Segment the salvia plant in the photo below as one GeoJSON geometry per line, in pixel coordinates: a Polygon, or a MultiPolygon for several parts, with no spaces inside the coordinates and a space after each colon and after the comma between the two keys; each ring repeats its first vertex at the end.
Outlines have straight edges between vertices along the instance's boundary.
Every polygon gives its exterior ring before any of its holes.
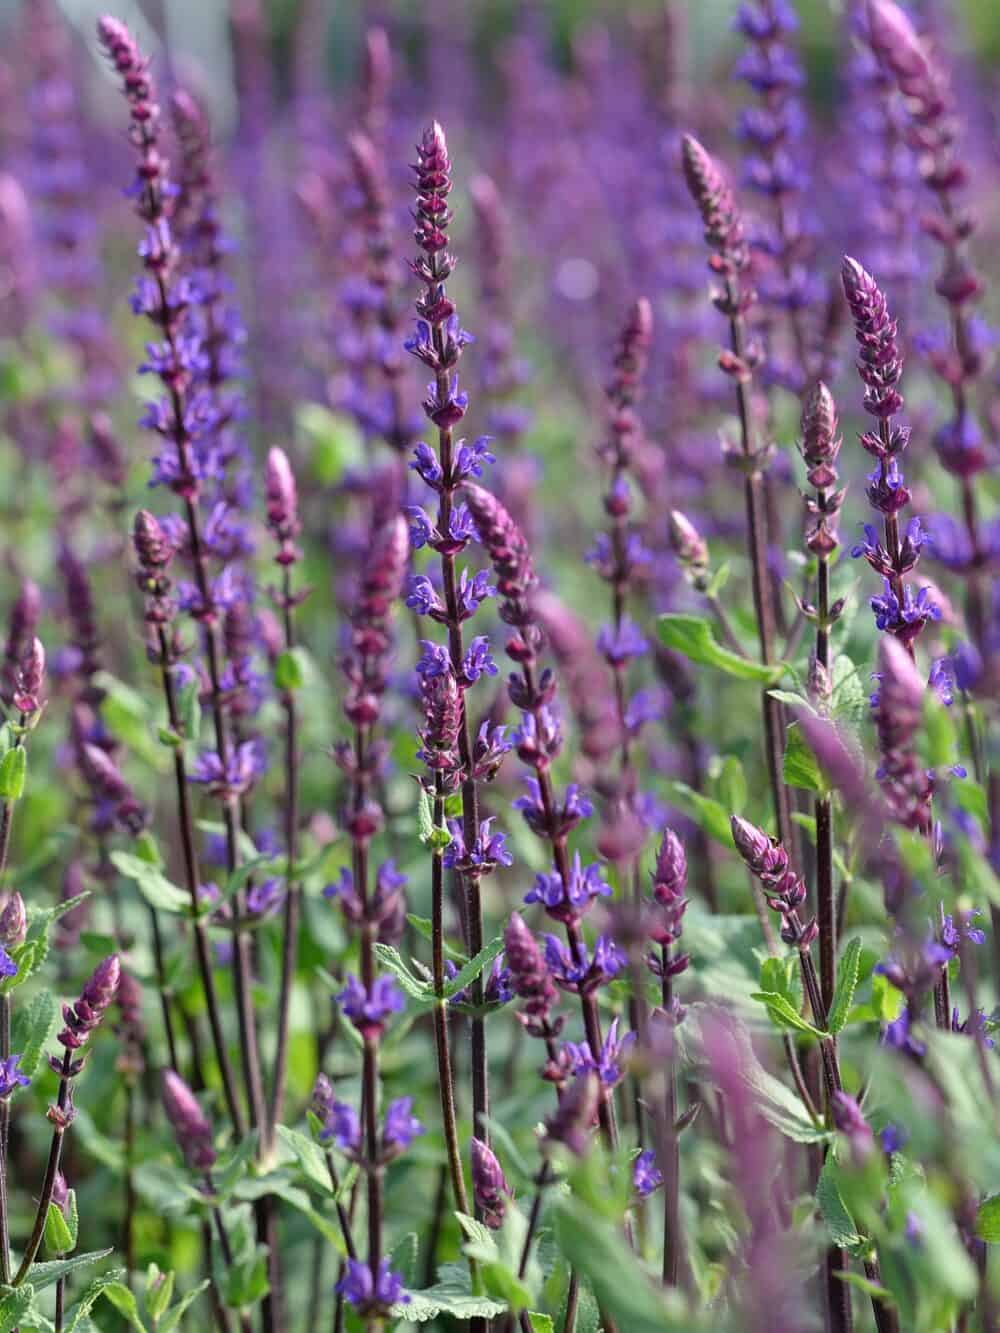
{"type": "Polygon", "coordinates": [[[957,5],[889,0],[731,0],[718,4],[336,6],[320,1],[134,5],[96,20],[86,5],[29,0],[3,7],[0,65],[0,465],[4,469],[0,695],[0,1332],[382,1333],[423,1327],[484,1333],[999,1333],[1000,1319],[1000,494],[996,284],[995,15],[978,5],[974,42],[957,5]]]}

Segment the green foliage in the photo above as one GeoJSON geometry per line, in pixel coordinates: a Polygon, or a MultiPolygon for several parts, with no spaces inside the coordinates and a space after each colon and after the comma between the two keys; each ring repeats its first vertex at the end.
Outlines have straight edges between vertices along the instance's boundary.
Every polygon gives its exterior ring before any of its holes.
{"type": "Polygon", "coordinates": [[[784,672],[783,666],[767,666],[736,654],[716,641],[711,621],[707,618],[688,614],[670,613],[659,617],[659,638],[665,647],[681,654],[697,664],[713,667],[737,679],[773,684],[784,672]]]}
{"type": "Polygon", "coordinates": [[[848,944],[838,964],[836,984],[827,1024],[829,1032],[838,1033],[847,1023],[857,984],[862,945],[859,938],[853,938],[848,944]]]}

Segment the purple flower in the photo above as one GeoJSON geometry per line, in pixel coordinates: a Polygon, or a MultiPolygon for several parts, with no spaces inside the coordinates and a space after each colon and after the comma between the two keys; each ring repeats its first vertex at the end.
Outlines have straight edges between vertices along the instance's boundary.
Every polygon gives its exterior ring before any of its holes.
{"type": "Polygon", "coordinates": [[[949,951],[952,957],[958,957],[962,940],[979,945],[986,941],[985,931],[971,924],[974,919],[982,915],[978,908],[961,913],[957,926],[952,915],[944,915],[940,933],[942,947],[949,951]]]}
{"type": "Polygon", "coordinates": [[[410,469],[414,470],[431,489],[439,490],[443,479],[443,473],[437,455],[430,445],[424,441],[419,441],[413,449],[414,459],[409,465],[410,469]]]}
{"type": "Polygon", "coordinates": [[[202,752],[198,757],[189,778],[192,783],[208,785],[212,794],[222,798],[246,792],[264,771],[263,757],[259,743],[254,740],[248,740],[237,745],[225,764],[216,752],[202,752]]]}
{"type": "Polygon", "coordinates": [[[617,1037],[619,1020],[615,1017],[605,1036],[599,1058],[596,1060],[587,1043],[566,1043],[564,1049],[574,1076],[590,1071],[596,1072],[604,1088],[613,1089],[625,1077],[627,1056],[636,1039],[635,1033],[627,1032],[622,1038],[617,1037]]]}
{"type": "Polygon", "coordinates": [[[648,651],[648,643],[635,624],[626,619],[616,628],[610,625],[602,627],[597,638],[597,648],[613,667],[620,667],[630,660],[643,655],[648,651]]]}
{"type": "Polygon", "coordinates": [[[475,683],[482,674],[493,676],[498,675],[498,668],[491,655],[488,639],[484,636],[476,636],[471,642],[462,662],[462,672],[464,681],[469,684],[475,683]]]}
{"type": "Polygon", "coordinates": [[[420,615],[427,615],[443,610],[442,605],[429,578],[424,575],[411,575],[407,589],[406,606],[420,615]]]}
{"type": "Polygon", "coordinates": [[[882,1130],[879,1137],[883,1150],[889,1154],[901,1151],[909,1139],[909,1135],[905,1128],[897,1124],[889,1122],[882,1130]]]}
{"type": "Polygon", "coordinates": [[[431,641],[421,640],[422,655],[416,666],[417,673],[426,681],[450,674],[451,670],[450,660],[447,648],[431,641]]]}
{"type": "Polygon", "coordinates": [[[332,1140],[339,1150],[349,1154],[357,1152],[361,1145],[361,1127],[357,1113],[351,1105],[340,1101],[335,1101],[325,1109],[326,1113],[323,1117],[323,1126],[319,1136],[322,1141],[332,1140]]]}
{"type": "Polygon", "coordinates": [[[492,781],[499,769],[504,756],[513,748],[516,737],[507,737],[506,726],[493,723],[487,718],[481,725],[473,746],[472,762],[473,774],[477,780],[492,781]]]}
{"type": "Polygon", "coordinates": [[[0,978],[12,977],[16,975],[18,970],[18,966],[13,960],[5,948],[0,944],[0,978]]]}
{"type": "Polygon", "coordinates": [[[413,1098],[408,1096],[391,1101],[387,1108],[384,1117],[382,1136],[383,1149],[394,1155],[406,1150],[415,1138],[425,1132],[424,1125],[412,1114],[413,1098]]]}
{"type": "Polygon", "coordinates": [[[547,815],[541,799],[541,792],[537,779],[528,776],[525,780],[530,795],[517,798],[513,803],[513,808],[519,810],[530,828],[540,837],[549,838],[564,836],[582,820],[593,814],[593,806],[589,799],[581,795],[578,784],[568,784],[562,805],[552,810],[551,817],[547,815]]]}
{"type": "Polygon", "coordinates": [[[343,1012],[365,1038],[380,1036],[390,1015],[404,1008],[403,996],[392,979],[385,976],[376,977],[368,991],[356,976],[350,974],[344,988],[337,997],[343,1012]]]}
{"type": "Polygon", "coordinates": [[[509,866],[514,860],[505,845],[506,834],[490,832],[494,817],[481,820],[476,839],[471,849],[466,848],[461,824],[455,820],[449,821],[448,828],[452,835],[452,841],[443,853],[443,863],[446,868],[464,869],[474,867],[482,874],[489,873],[499,864],[509,866]]]}
{"type": "Polygon", "coordinates": [[[525,904],[541,903],[549,915],[557,920],[565,922],[576,922],[586,913],[596,898],[611,896],[612,889],[603,878],[601,864],[593,863],[584,868],[578,851],[574,856],[570,871],[569,881],[565,886],[558,871],[537,874],[533,888],[525,895],[525,904]]]}
{"type": "Polygon", "coordinates": [[[633,1162],[633,1186],[639,1198],[646,1198],[663,1184],[662,1174],[656,1164],[654,1151],[650,1149],[639,1154],[633,1162]]]}
{"type": "Polygon", "coordinates": [[[911,1029],[911,1022],[908,1008],[904,1008],[898,1018],[887,1024],[881,1036],[880,1040],[883,1045],[918,1058],[922,1058],[926,1052],[926,1045],[913,1036],[911,1029]]]}
{"type": "Polygon", "coordinates": [[[283,880],[272,877],[252,886],[247,893],[246,904],[248,910],[252,915],[261,916],[270,914],[278,909],[284,898],[283,880]]]}
{"type": "Polygon", "coordinates": [[[18,1068],[22,1058],[21,1054],[13,1054],[0,1061],[0,1100],[7,1100],[19,1086],[28,1086],[31,1079],[18,1068]]]}
{"type": "Polygon", "coordinates": [[[930,589],[923,586],[914,598],[911,584],[904,585],[902,605],[886,578],[884,582],[884,591],[882,597],[872,597],[870,601],[878,630],[892,633],[905,643],[910,642],[929,620],[938,620],[941,616],[940,608],[930,600],[930,589]]]}
{"type": "Polygon", "coordinates": [[[484,600],[497,596],[497,588],[489,582],[489,571],[480,570],[470,577],[468,570],[463,568],[457,589],[459,608],[459,618],[464,621],[472,616],[484,600]]]}
{"type": "Polygon", "coordinates": [[[491,436],[480,436],[471,445],[459,440],[455,453],[453,468],[453,474],[455,482],[464,481],[470,476],[483,477],[483,464],[492,464],[497,460],[488,447],[491,442],[491,436]]]}
{"type": "Polygon", "coordinates": [[[609,936],[599,936],[594,946],[592,956],[588,957],[586,946],[581,944],[578,952],[571,953],[568,947],[554,935],[545,936],[545,961],[554,979],[561,988],[572,993],[586,994],[612,979],[625,967],[627,961],[624,954],[609,936]]]}
{"type": "Polygon", "coordinates": [[[362,1314],[381,1311],[386,1313],[393,1305],[409,1303],[411,1297],[404,1291],[402,1278],[390,1270],[389,1262],[386,1258],[380,1262],[377,1281],[373,1284],[371,1268],[365,1263],[355,1259],[347,1259],[344,1275],[334,1289],[340,1294],[362,1314]]]}

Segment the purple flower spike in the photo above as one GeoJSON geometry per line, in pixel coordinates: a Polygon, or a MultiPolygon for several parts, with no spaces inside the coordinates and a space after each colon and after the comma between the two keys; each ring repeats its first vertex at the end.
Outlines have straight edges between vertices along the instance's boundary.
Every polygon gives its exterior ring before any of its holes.
{"type": "Polygon", "coordinates": [[[486,1143],[474,1136],[470,1144],[472,1182],[476,1205],[481,1209],[486,1226],[497,1230],[502,1224],[506,1210],[505,1196],[511,1196],[511,1191],[497,1157],[486,1143]]]}
{"type": "Polygon", "coordinates": [[[845,294],[855,327],[855,335],[860,349],[857,364],[858,370],[866,389],[864,404],[867,411],[880,420],[886,420],[902,409],[903,400],[896,386],[902,373],[902,360],[897,344],[897,325],[889,314],[886,298],[871,275],[853,257],[845,256],[842,263],[842,280],[845,294]]]}
{"type": "Polygon", "coordinates": [[[217,1159],[212,1143],[212,1131],[211,1126],[190,1088],[173,1070],[166,1070],[163,1075],[162,1093],[165,1110],[188,1166],[193,1170],[208,1171],[217,1159]]]}

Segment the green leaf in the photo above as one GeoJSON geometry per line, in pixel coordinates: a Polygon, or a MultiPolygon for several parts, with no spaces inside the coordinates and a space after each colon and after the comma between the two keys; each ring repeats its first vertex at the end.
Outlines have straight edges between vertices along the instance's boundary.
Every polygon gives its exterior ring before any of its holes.
{"type": "Polygon", "coordinates": [[[190,912],[191,901],[188,893],[168,880],[159,868],[139,856],[119,850],[111,852],[112,863],[124,877],[136,883],[142,897],[154,908],[174,914],[185,914],[190,912]]]}
{"type": "Polygon", "coordinates": [[[819,793],[826,794],[828,787],[814,753],[804,738],[800,726],[793,724],[787,728],[785,750],[783,762],[783,777],[786,785],[819,793]]]}
{"type": "Polygon", "coordinates": [[[293,692],[301,688],[305,681],[302,655],[298,649],[293,649],[282,652],[278,657],[275,665],[274,678],[276,687],[279,691],[288,692],[293,692]]]}
{"type": "Polygon", "coordinates": [[[209,1286],[209,1281],[206,1279],[192,1289],[183,1294],[174,1306],[163,1315],[157,1326],[157,1333],[171,1333],[177,1328],[188,1309],[193,1303],[209,1286]]]}
{"type": "Polygon", "coordinates": [[[718,801],[697,792],[686,784],[678,781],[668,781],[666,785],[670,798],[688,813],[708,835],[728,848],[733,846],[729,812],[718,801]]]}
{"type": "Polygon", "coordinates": [[[44,1243],[47,1251],[55,1255],[62,1255],[71,1252],[74,1247],[73,1237],[61,1208],[54,1203],[50,1202],[47,1211],[44,1234],[44,1243]]]}
{"type": "Polygon", "coordinates": [[[432,1287],[421,1290],[411,1290],[409,1302],[392,1307],[391,1317],[411,1323],[426,1323],[445,1315],[457,1320],[482,1319],[493,1319],[504,1313],[507,1307],[505,1303],[484,1295],[474,1294],[470,1292],[466,1270],[464,1283],[458,1274],[440,1280],[432,1287]]]}
{"type": "Polygon", "coordinates": [[[434,992],[428,983],[417,978],[410,970],[397,950],[393,947],[377,942],[373,946],[376,957],[381,965],[393,973],[408,997],[420,1003],[429,1005],[435,1002],[434,992]]]}
{"type": "Polygon", "coordinates": [[[835,1275],[838,1279],[874,1298],[891,1308],[895,1308],[895,1299],[889,1289],[867,1278],[862,1274],[849,1271],[836,1270],[835,1275]]]}
{"type": "Polygon", "coordinates": [[[201,680],[194,674],[183,686],[179,692],[177,700],[178,717],[181,734],[185,740],[196,743],[199,739],[201,726],[201,707],[200,700],[201,680]]]}
{"type": "Polygon", "coordinates": [[[719,800],[724,810],[738,815],[744,810],[748,797],[748,789],[743,767],[739,759],[733,755],[728,755],[723,758],[717,756],[710,762],[709,773],[715,784],[719,800]]]}
{"type": "Polygon", "coordinates": [[[843,720],[853,727],[859,726],[867,717],[870,710],[869,693],[865,688],[857,667],[845,654],[839,654],[834,660],[831,673],[831,695],[830,704],[832,717],[837,721],[843,720]]]}
{"type": "Polygon", "coordinates": [[[364,456],[364,446],[361,435],[353,419],[344,414],[332,412],[328,407],[316,402],[306,402],[298,407],[295,418],[296,433],[304,439],[312,475],[321,486],[334,486],[348,467],[362,463],[364,456]]]}
{"type": "Polygon", "coordinates": [[[582,1207],[579,1201],[570,1196],[558,1199],[553,1206],[556,1238],[560,1249],[579,1273],[590,1281],[600,1306],[616,1319],[620,1329],[633,1333],[682,1333],[695,1333],[706,1326],[684,1308],[686,1304],[677,1292],[667,1293],[658,1285],[625,1243],[619,1228],[607,1219],[598,1219],[582,1207]]]}
{"type": "Polygon", "coordinates": [[[529,1312],[528,1317],[532,1331],[532,1333],[554,1333],[555,1327],[553,1319],[550,1315],[537,1312],[529,1312]]]}
{"type": "Polygon", "coordinates": [[[298,1131],[283,1125],[277,1125],[277,1135],[280,1141],[293,1153],[307,1183],[318,1189],[323,1195],[332,1196],[333,1190],[323,1151],[310,1137],[298,1131]]]}
{"type": "Polygon", "coordinates": [[[844,1249],[852,1249],[864,1242],[842,1197],[836,1179],[836,1169],[832,1155],[828,1155],[818,1179],[816,1194],[817,1207],[835,1245],[844,1249]]]}
{"type": "Polygon", "coordinates": [[[728,562],[723,562],[714,572],[705,591],[706,597],[718,597],[720,593],[728,581],[730,573],[730,566],[728,562]]]}
{"type": "MultiPolygon", "coordinates": [[[[407,914],[407,920],[417,933],[429,942],[433,940],[433,924],[431,919],[413,914],[407,914]]],[[[465,961],[465,954],[444,940],[443,945],[444,954],[453,961],[461,963],[465,961]]]]}
{"type": "Polygon", "coordinates": [[[33,1304],[35,1293],[33,1286],[25,1284],[15,1289],[5,1288],[0,1299],[0,1333],[12,1333],[27,1315],[33,1304]]]}
{"type": "Polygon", "coordinates": [[[18,746],[7,751],[0,760],[0,801],[16,801],[20,799],[24,789],[27,765],[27,754],[24,746],[18,746]]]}
{"type": "Polygon", "coordinates": [[[749,997],[764,1004],[773,1023],[778,1027],[804,1032],[820,1038],[828,1035],[806,1021],[783,994],[774,992],[755,992],[749,997]]]}
{"type": "Polygon", "coordinates": [[[88,1288],[80,1302],[89,1297],[89,1304],[79,1311],[80,1316],[86,1313],[99,1296],[103,1295],[109,1302],[125,1319],[131,1328],[139,1333],[145,1333],[145,1325],[140,1317],[136,1298],[125,1283],[120,1281],[121,1273],[98,1277],[88,1288]]]}
{"type": "Polygon", "coordinates": [[[29,1276],[36,1291],[42,1290],[79,1268],[91,1265],[100,1261],[113,1253],[111,1248],[90,1252],[58,1260],[33,1264],[29,1276]]]}
{"type": "MultiPolygon", "coordinates": [[[[116,1268],[107,1273],[103,1273],[91,1280],[80,1297],[67,1311],[64,1327],[66,1333],[72,1333],[76,1329],[83,1329],[85,1319],[102,1296],[107,1297],[109,1290],[116,1292],[120,1289],[128,1290],[123,1281],[125,1274],[124,1268],[116,1268]]],[[[135,1322],[125,1314],[133,1328],[145,1333],[143,1322],[136,1313],[135,1322]]]]}
{"type": "Polygon", "coordinates": [[[862,946],[860,938],[855,937],[848,944],[838,964],[835,990],[827,1022],[828,1031],[838,1033],[846,1024],[851,1008],[857,984],[862,946]]]}
{"type": "Polygon", "coordinates": [[[38,992],[25,1004],[15,1009],[12,1022],[11,1039],[11,1049],[21,1053],[20,1069],[29,1077],[33,1076],[37,1068],[44,1048],[51,1038],[58,1022],[59,1012],[56,999],[48,990],[38,992]]]}
{"type": "Polygon", "coordinates": [[[503,950],[504,945],[503,936],[497,936],[462,967],[456,975],[445,983],[443,993],[446,998],[453,996],[470,985],[494,960],[503,950]]]}
{"type": "Polygon", "coordinates": [[[155,1263],[150,1263],[147,1270],[145,1289],[145,1308],[151,1319],[155,1322],[166,1312],[172,1298],[176,1276],[173,1271],[163,1273],[155,1263]]]}
{"type": "Polygon", "coordinates": [[[419,790],[417,818],[418,822],[418,834],[421,842],[431,847],[432,851],[443,851],[452,841],[452,836],[446,828],[433,824],[432,807],[429,795],[422,785],[419,790]]]}
{"type": "Polygon", "coordinates": [[[664,646],[701,665],[712,666],[735,678],[766,683],[775,683],[785,671],[783,665],[768,666],[740,656],[719,644],[715,638],[711,622],[702,617],[677,613],[670,613],[659,617],[659,637],[664,646]]]}
{"type": "Polygon", "coordinates": [[[946,768],[955,762],[957,749],[956,729],[949,709],[942,702],[934,689],[925,691],[923,709],[923,753],[928,767],[936,769],[946,768]]]}
{"type": "Polygon", "coordinates": [[[995,1194],[983,1201],[979,1208],[976,1223],[976,1233],[979,1238],[992,1244],[1000,1244],[1000,1194],[995,1194]]]}

